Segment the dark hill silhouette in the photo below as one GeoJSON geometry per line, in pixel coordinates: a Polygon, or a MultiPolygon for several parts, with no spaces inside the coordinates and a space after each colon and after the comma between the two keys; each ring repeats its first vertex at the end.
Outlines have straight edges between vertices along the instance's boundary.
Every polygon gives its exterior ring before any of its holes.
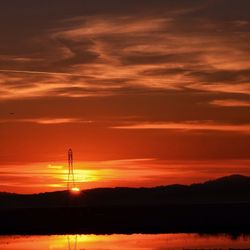
{"type": "Polygon", "coordinates": [[[250,234],[250,177],[233,175],[199,184],[185,185],[173,185],[150,188],[99,188],[82,191],[79,195],[73,195],[65,191],[27,195],[0,193],[0,234],[61,234],[84,233],[98,234],[119,233],[213,233],[229,233],[235,235],[243,233],[250,234]]]}
{"type": "Polygon", "coordinates": [[[250,177],[239,175],[232,175],[209,181],[201,184],[183,185],[176,185],[162,186],[151,188],[128,188],[124,187],[110,188],[99,188],[82,191],[79,195],[73,195],[66,191],[62,191],[27,195],[4,193],[0,193],[0,208],[31,207],[59,207],[72,206],[76,207],[83,206],[90,206],[139,205],[154,205],[177,204],[198,204],[245,203],[250,202],[250,177]]]}

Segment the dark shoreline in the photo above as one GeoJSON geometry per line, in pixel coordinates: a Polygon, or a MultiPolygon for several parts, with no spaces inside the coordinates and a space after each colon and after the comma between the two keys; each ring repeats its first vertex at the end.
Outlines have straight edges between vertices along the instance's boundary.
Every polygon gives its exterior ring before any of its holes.
{"type": "Polygon", "coordinates": [[[21,195],[4,193],[0,193],[0,235],[27,234],[33,235],[64,234],[109,234],[156,233],[189,233],[212,234],[229,234],[235,236],[243,234],[250,234],[250,177],[233,175],[200,184],[194,184],[189,186],[177,185],[164,186],[149,188],[102,188],[85,190],[75,195],[67,191],[62,191],[29,195],[21,195]]]}
{"type": "Polygon", "coordinates": [[[242,234],[250,234],[250,203],[245,204],[176,204],[160,206],[124,206],[84,207],[25,208],[11,208],[0,209],[0,235],[34,235],[69,234],[123,234],[142,233],[146,234],[165,233],[188,233],[211,234],[229,234],[235,237],[242,234]]]}

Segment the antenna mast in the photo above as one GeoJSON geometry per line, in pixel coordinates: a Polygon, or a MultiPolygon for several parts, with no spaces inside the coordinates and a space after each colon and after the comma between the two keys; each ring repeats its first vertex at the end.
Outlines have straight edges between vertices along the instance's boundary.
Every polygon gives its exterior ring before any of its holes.
{"type": "Polygon", "coordinates": [[[72,149],[69,149],[68,152],[68,178],[67,187],[68,191],[73,189],[74,188],[75,188],[74,170],[73,167],[73,153],[72,149]]]}

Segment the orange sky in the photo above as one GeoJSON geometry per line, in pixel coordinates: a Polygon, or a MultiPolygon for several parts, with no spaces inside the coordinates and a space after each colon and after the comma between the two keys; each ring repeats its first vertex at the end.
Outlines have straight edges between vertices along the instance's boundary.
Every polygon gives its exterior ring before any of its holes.
{"type": "Polygon", "coordinates": [[[1,1],[0,28],[1,32],[0,53],[0,191],[22,192],[29,193],[64,189],[67,170],[67,149],[73,147],[78,184],[82,189],[103,186],[150,186],[174,183],[193,183],[233,173],[249,175],[250,149],[250,33],[249,1],[207,0],[174,1],[166,0],[120,1],[76,0],[72,4],[65,0],[43,1],[7,1],[1,1]]]}

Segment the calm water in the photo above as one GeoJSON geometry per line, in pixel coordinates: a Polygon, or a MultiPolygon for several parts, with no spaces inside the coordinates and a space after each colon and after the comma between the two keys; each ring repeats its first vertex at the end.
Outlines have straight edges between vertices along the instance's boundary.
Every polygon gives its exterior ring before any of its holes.
{"type": "Polygon", "coordinates": [[[77,235],[55,236],[4,236],[0,237],[0,249],[7,250],[52,250],[127,250],[138,250],[142,249],[147,250],[156,250],[179,249],[187,248],[192,249],[214,249],[245,248],[250,248],[250,237],[240,237],[236,240],[231,239],[229,236],[201,236],[194,234],[167,234],[151,235],[136,234],[132,235],[77,235]]]}

